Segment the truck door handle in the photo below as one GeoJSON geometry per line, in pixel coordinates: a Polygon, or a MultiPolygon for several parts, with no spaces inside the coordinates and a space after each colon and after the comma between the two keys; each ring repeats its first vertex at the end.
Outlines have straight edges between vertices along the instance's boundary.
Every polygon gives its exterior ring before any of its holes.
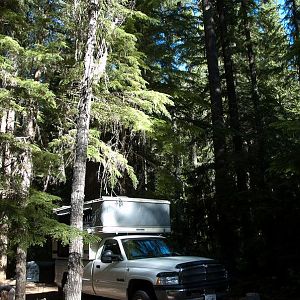
{"type": "Polygon", "coordinates": [[[96,265],[96,268],[100,269],[100,265],[96,265]]]}

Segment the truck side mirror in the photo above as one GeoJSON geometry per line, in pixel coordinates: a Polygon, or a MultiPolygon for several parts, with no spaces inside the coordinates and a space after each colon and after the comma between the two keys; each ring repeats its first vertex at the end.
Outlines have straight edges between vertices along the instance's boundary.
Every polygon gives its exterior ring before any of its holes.
{"type": "Polygon", "coordinates": [[[119,261],[123,260],[121,256],[120,255],[112,254],[114,253],[110,250],[106,250],[106,252],[105,250],[101,257],[101,261],[104,263],[112,263],[114,261],[119,261]]]}
{"type": "Polygon", "coordinates": [[[112,258],[113,254],[111,250],[108,250],[104,251],[104,252],[101,257],[101,261],[104,263],[111,263],[113,259],[112,258]]]}

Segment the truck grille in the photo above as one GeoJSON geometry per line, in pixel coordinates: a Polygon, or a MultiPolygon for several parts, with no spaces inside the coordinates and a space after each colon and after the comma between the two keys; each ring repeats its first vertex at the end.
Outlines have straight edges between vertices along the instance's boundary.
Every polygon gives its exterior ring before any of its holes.
{"type": "Polygon", "coordinates": [[[181,270],[179,272],[180,283],[186,287],[193,288],[200,288],[217,290],[225,288],[226,289],[228,284],[227,273],[224,266],[213,261],[198,261],[194,262],[179,264],[175,267],[181,270]]]}

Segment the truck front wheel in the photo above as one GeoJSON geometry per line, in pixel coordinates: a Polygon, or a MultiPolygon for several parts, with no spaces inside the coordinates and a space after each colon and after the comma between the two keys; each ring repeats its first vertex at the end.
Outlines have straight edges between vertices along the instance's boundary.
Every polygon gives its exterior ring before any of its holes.
{"type": "Polygon", "coordinates": [[[154,298],[151,298],[149,294],[147,294],[149,293],[143,290],[137,290],[134,294],[131,300],[151,300],[154,298]]]}

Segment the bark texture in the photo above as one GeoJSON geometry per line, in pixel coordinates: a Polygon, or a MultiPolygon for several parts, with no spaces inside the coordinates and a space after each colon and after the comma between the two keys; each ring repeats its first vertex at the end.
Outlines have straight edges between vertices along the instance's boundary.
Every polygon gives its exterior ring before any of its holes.
{"type": "MultiPolygon", "coordinates": [[[[33,116],[32,111],[30,111],[25,121],[26,127],[24,130],[25,135],[24,140],[25,149],[20,153],[18,158],[19,162],[17,173],[18,178],[20,178],[20,189],[18,195],[19,200],[19,204],[21,209],[26,207],[29,195],[29,191],[31,184],[33,167],[32,162],[32,155],[31,150],[29,146],[34,137],[34,120],[33,116]]],[[[17,245],[16,262],[16,300],[26,300],[25,288],[26,290],[26,265],[27,249],[27,245],[26,241],[22,241],[22,237],[18,246],[17,245]]],[[[18,233],[22,236],[26,235],[26,230],[21,224],[17,224],[18,228],[18,233]]]]}
{"type": "Polygon", "coordinates": [[[233,149],[234,149],[235,159],[234,165],[236,174],[236,183],[238,191],[243,191],[247,190],[247,181],[246,168],[242,165],[243,151],[243,143],[241,133],[241,129],[239,117],[238,102],[237,98],[233,67],[233,62],[231,52],[228,28],[227,7],[224,0],[217,0],[217,6],[219,17],[220,38],[221,38],[222,49],[224,64],[227,92],[229,112],[229,120],[232,133],[233,149]]]}
{"type": "MultiPolygon", "coordinates": [[[[1,192],[1,200],[9,199],[12,193],[11,182],[12,173],[13,155],[10,148],[10,144],[11,143],[7,142],[3,144],[2,153],[1,170],[1,174],[3,177],[3,185],[4,189],[1,192]]],[[[7,256],[7,242],[8,244],[7,233],[8,227],[6,223],[5,224],[6,217],[5,215],[1,216],[2,220],[0,227],[0,278],[0,282],[6,280],[7,256]]],[[[8,110],[3,112],[1,123],[1,133],[13,134],[14,130],[15,120],[15,110],[8,110]]]]}
{"type": "Polygon", "coordinates": [[[223,116],[223,108],[221,90],[221,86],[218,62],[218,58],[216,42],[215,25],[212,0],[203,0],[203,6],[204,26],[205,34],[206,52],[208,67],[208,72],[210,91],[212,121],[213,135],[213,143],[215,162],[215,182],[217,195],[224,195],[225,191],[224,181],[227,177],[226,162],[226,151],[225,128],[223,116]]]}
{"type": "Polygon", "coordinates": [[[237,241],[228,206],[230,206],[232,187],[232,181],[230,180],[228,168],[226,144],[225,127],[223,116],[223,109],[221,87],[218,59],[217,47],[215,29],[215,12],[212,0],[202,0],[203,6],[204,28],[205,33],[206,51],[210,91],[212,121],[213,139],[213,143],[215,163],[216,212],[213,218],[215,223],[212,227],[216,228],[216,250],[220,250],[219,254],[226,263],[232,266],[234,265],[232,249],[238,248],[232,245],[237,245],[237,241]]]}
{"type": "Polygon", "coordinates": [[[26,298],[26,262],[27,252],[25,248],[24,250],[24,247],[19,246],[17,247],[16,260],[16,290],[15,299],[18,300],[25,300],[26,298]]]}
{"type": "MultiPolygon", "coordinates": [[[[82,231],[83,227],[83,209],[85,180],[88,138],[92,94],[92,86],[94,78],[95,63],[96,39],[98,25],[99,5],[98,0],[90,1],[88,36],[84,60],[84,73],[81,85],[79,109],[79,114],[77,124],[76,146],[75,163],[74,162],[72,189],[71,200],[71,216],[70,225],[82,231]]],[[[78,236],[70,243],[68,267],[68,276],[65,288],[65,298],[68,300],[77,300],[81,299],[82,281],[82,266],[81,262],[83,247],[82,237],[78,236]]]]}

